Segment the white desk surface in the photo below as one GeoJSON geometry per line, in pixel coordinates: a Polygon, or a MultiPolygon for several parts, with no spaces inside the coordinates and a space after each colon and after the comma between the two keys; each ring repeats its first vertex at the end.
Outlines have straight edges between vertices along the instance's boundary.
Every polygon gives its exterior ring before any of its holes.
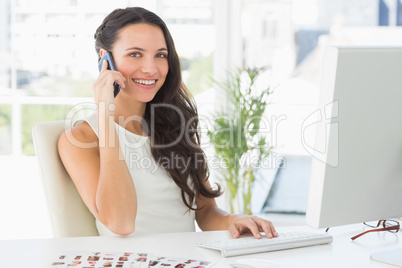
{"type": "MultiPolygon", "coordinates": [[[[214,267],[227,267],[237,259],[252,258],[266,258],[274,262],[280,267],[306,267],[310,268],[335,267],[396,267],[370,260],[370,254],[375,252],[402,247],[402,233],[394,234],[387,232],[376,232],[367,234],[354,241],[349,238],[367,229],[361,224],[352,225],[332,228],[329,232],[333,235],[334,240],[331,244],[265,253],[225,258],[221,257],[220,252],[195,246],[196,242],[213,240],[229,237],[229,233],[225,231],[184,233],[140,235],[135,235],[131,237],[89,237],[21,240],[0,240],[0,267],[23,267],[38,268],[48,267],[61,253],[71,251],[94,251],[111,252],[119,251],[146,252],[162,256],[209,260],[217,262],[214,267]]],[[[287,227],[277,228],[279,232],[283,232],[295,230],[315,230],[305,226],[298,227],[287,227]]]]}

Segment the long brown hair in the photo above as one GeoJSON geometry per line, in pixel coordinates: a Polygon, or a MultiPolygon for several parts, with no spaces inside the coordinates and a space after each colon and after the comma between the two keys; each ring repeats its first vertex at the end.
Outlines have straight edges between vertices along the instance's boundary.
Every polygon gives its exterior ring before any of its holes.
{"type": "Polygon", "coordinates": [[[195,197],[199,194],[209,198],[221,196],[221,188],[219,184],[215,190],[207,188],[204,183],[210,177],[205,154],[200,147],[200,140],[198,130],[198,114],[196,106],[190,94],[182,81],[180,63],[172,37],[166,25],[161,18],[152,12],[140,7],[129,7],[124,9],[116,9],[106,17],[95,33],[95,48],[100,60],[100,48],[109,51],[113,48],[120,30],[126,25],[144,23],[159,27],[164,35],[168,51],[168,60],[169,70],[165,82],[152,101],[147,103],[144,117],[151,140],[151,151],[155,160],[167,170],[181,191],[182,200],[189,209],[194,209],[195,197]]]}

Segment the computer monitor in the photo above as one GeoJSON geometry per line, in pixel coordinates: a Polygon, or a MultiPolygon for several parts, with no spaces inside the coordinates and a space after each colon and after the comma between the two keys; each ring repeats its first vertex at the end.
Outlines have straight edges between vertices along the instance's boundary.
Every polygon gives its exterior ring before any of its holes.
{"type": "Polygon", "coordinates": [[[324,54],[319,108],[316,113],[319,117],[306,124],[306,132],[309,126],[317,125],[315,146],[304,146],[313,155],[309,194],[306,216],[306,224],[316,228],[329,227],[402,216],[402,47],[327,47],[324,54]]]}

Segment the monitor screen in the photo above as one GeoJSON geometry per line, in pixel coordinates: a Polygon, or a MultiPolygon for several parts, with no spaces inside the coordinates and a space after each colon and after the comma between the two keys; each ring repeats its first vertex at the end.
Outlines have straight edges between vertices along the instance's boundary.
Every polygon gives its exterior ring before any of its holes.
{"type": "Polygon", "coordinates": [[[402,47],[327,47],[324,54],[319,108],[316,114],[316,130],[315,146],[305,148],[313,156],[306,219],[307,224],[316,228],[323,228],[374,220],[385,219],[402,216],[402,47]]]}

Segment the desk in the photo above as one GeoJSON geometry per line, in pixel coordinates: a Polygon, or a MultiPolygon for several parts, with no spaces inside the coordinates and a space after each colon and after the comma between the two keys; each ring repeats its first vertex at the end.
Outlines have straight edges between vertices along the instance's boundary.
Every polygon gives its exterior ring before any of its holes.
{"type": "MultiPolygon", "coordinates": [[[[195,247],[196,242],[228,238],[229,234],[225,231],[163,234],[135,235],[131,237],[89,237],[46,239],[18,240],[0,240],[0,267],[22,267],[39,268],[48,267],[60,253],[68,251],[124,251],[152,253],[159,256],[179,257],[214,261],[218,263],[213,267],[229,267],[229,264],[240,258],[267,258],[283,267],[306,267],[310,268],[335,267],[395,267],[370,260],[370,253],[395,248],[402,247],[402,233],[394,234],[387,232],[371,233],[363,236],[355,241],[351,241],[350,237],[364,230],[363,224],[331,228],[330,232],[335,239],[332,244],[295,249],[226,258],[221,257],[218,251],[195,247]]],[[[313,230],[305,225],[298,227],[287,227],[277,228],[279,232],[284,232],[298,230],[313,230]]]]}

